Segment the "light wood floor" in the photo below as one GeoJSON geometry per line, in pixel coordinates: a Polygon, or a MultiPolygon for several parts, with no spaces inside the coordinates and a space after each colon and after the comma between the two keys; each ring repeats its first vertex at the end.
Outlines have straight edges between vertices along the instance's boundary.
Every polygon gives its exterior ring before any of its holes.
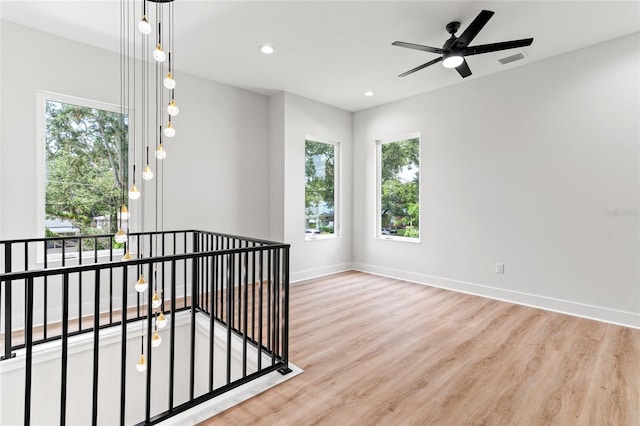
{"type": "Polygon", "coordinates": [[[589,425],[640,426],[640,330],[627,328],[356,272],[348,272],[291,285],[290,360],[303,369],[304,373],[207,421],[203,425],[406,425],[428,424],[447,425],[589,425]]]}

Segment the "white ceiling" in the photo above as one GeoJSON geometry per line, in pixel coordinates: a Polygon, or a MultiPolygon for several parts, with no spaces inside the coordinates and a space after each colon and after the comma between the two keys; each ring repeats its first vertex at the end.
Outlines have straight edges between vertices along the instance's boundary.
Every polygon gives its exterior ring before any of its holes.
{"type": "MultiPolygon", "coordinates": [[[[265,94],[284,90],[350,111],[359,110],[483,76],[635,32],[640,31],[640,1],[269,1],[217,1],[175,0],[175,68],[180,71],[265,94]],[[533,45],[525,48],[474,56],[467,59],[473,75],[464,80],[455,72],[438,64],[403,78],[397,78],[398,74],[437,57],[430,53],[391,46],[392,41],[398,40],[440,47],[448,37],[444,26],[455,19],[462,23],[458,36],[482,9],[494,10],[495,15],[471,44],[482,44],[530,37],[534,37],[533,45]],[[502,66],[497,60],[521,51],[525,53],[526,59],[502,66]],[[271,57],[261,54],[258,48],[267,42],[277,49],[271,57]],[[368,90],[375,92],[373,97],[362,96],[368,90]]],[[[116,52],[119,48],[119,0],[56,1],[2,0],[0,12],[2,18],[116,52]]]]}

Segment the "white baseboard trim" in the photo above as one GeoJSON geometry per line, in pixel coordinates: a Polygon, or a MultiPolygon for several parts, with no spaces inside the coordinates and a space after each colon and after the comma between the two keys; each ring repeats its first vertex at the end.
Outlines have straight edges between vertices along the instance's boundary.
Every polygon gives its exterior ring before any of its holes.
{"type": "Polygon", "coordinates": [[[585,304],[499,288],[475,283],[454,280],[448,278],[438,277],[362,263],[354,262],[351,269],[430,286],[489,298],[541,309],[599,321],[634,328],[640,329],[640,314],[585,304]]]}
{"type": "Polygon", "coordinates": [[[353,266],[351,262],[346,262],[348,263],[344,263],[326,266],[300,271],[290,272],[290,283],[294,283],[300,281],[307,280],[324,276],[346,271],[353,270],[353,266]]]}

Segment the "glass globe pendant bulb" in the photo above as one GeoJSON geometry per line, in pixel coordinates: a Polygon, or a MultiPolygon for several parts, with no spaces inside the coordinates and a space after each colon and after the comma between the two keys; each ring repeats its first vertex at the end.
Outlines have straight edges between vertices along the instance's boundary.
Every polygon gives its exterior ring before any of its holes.
{"type": "Polygon", "coordinates": [[[138,28],[141,33],[146,35],[151,33],[152,28],[147,19],[146,15],[144,15],[141,19],[138,24],[138,28]]]}
{"type": "Polygon", "coordinates": [[[166,55],[162,49],[161,45],[159,43],[153,53],[153,58],[158,62],[164,62],[166,59],[166,55]]]}
{"type": "Polygon", "coordinates": [[[167,108],[168,115],[175,116],[179,114],[179,109],[176,105],[174,100],[172,99],[169,104],[167,108]]]}
{"type": "Polygon", "coordinates": [[[131,184],[133,185],[131,186],[128,194],[130,199],[135,200],[139,199],[141,195],[138,189],[135,184],[131,184]]]}
{"type": "Polygon", "coordinates": [[[152,308],[156,309],[159,308],[162,303],[157,291],[156,289],[152,298],[152,308]]]}
{"type": "Polygon", "coordinates": [[[172,76],[172,73],[169,71],[166,78],[163,81],[164,86],[168,89],[171,90],[175,88],[176,84],[176,83],[172,76]]]}
{"type": "Polygon", "coordinates": [[[116,233],[114,238],[117,243],[122,243],[126,242],[127,237],[126,234],[122,229],[118,229],[117,233],[116,233]]]}
{"type": "Polygon", "coordinates": [[[156,326],[161,329],[165,328],[168,322],[168,321],[162,312],[161,311],[156,319],[156,326]]]}
{"type": "Polygon", "coordinates": [[[171,137],[175,136],[176,131],[175,130],[173,127],[171,122],[170,121],[168,125],[164,130],[164,135],[171,138],[171,137]]]}
{"type": "Polygon", "coordinates": [[[135,286],[135,290],[140,293],[141,293],[147,290],[148,286],[148,284],[145,280],[142,274],[141,274],[135,286]]]}
{"type": "Polygon", "coordinates": [[[161,345],[162,339],[156,330],[153,334],[151,339],[151,343],[152,347],[157,347],[161,345]]]}
{"type": "Polygon", "coordinates": [[[142,372],[146,371],[146,362],[145,358],[143,354],[141,354],[139,359],[136,365],[136,369],[138,372],[142,372]]]}
{"type": "Polygon", "coordinates": [[[129,213],[127,208],[126,205],[122,204],[120,214],[120,218],[124,220],[127,220],[129,217],[129,213]]]}
{"type": "Polygon", "coordinates": [[[133,258],[129,250],[127,250],[122,258],[122,261],[127,261],[132,259],[133,258]]]}
{"type": "Polygon", "coordinates": [[[160,160],[162,160],[166,158],[166,152],[163,148],[162,144],[161,142],[158,146],[157,150],[155,152],[155,157],[160,160]]]}
{"type": "Polygon", "coordinates": [[[150,168],[148,164],[147,164],[142,174],[143,179],[148,180],[152,180],[154,176],[154,174],[152,170],[150,168]]]}

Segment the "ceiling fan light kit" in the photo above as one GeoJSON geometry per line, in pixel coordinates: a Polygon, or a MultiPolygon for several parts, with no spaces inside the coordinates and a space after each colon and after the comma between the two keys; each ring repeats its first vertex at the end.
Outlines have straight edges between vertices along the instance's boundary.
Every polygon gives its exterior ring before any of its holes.
{"type": "Polygon", "coordinates": [[[463,63],[464,59],[463,55],[459,52],[444,52],[443,55],[443,66],[446,68],[455,68],[459,66],[463,63]]]}
{"type": "Polygon", "coordinates": [[[460,22],[455,21],[447,24],[446,31],[450,34],[450,38],[446,40],[442,48],[438,48],[417,44],[398,41],[393,42],[392,45],[402,47],[434,53],[441,56],[399,75],[399,77],[403,77],[413,73],[436,63],[442,62],[445,68],[455,68],[462,78],[469,77],[472,73],[464,57],[480,54],[528,46],[532,44],[533,38],[522,39],[474,46],[469,45],[490,19],[494,15],[494,11],[482,10],[460,36],[456,38],[455,33],[460,29],[460,22]]]}

